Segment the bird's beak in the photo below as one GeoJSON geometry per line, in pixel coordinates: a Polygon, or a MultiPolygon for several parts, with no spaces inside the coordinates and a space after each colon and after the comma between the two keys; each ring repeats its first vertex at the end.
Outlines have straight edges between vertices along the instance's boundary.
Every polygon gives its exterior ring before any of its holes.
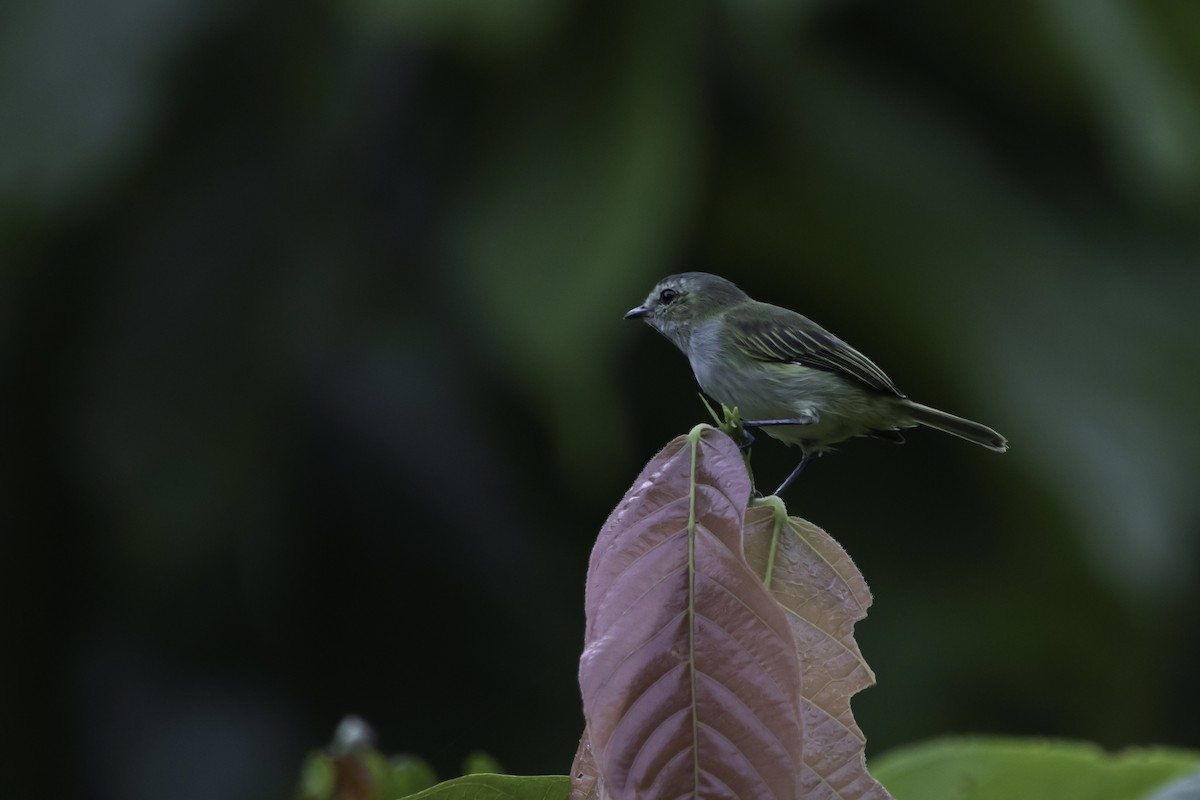
{"type": "Polygon", "coordinates": [[[639,306],[630,310],[624,315],[624,319],[638,319],[647,315],[650,311],[644,306],[639,306]]]}

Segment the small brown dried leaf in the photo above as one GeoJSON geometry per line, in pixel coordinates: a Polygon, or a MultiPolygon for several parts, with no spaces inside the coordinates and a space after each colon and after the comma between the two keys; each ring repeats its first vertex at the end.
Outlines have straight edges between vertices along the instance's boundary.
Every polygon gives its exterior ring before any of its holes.
{"type": "Polygon", "coordinates": [[[567,800],[605,800],[606,795],[603,790],[603,784],[592,751],[589,733],[585,726],[570,772],[570,790],[567,800]]]}

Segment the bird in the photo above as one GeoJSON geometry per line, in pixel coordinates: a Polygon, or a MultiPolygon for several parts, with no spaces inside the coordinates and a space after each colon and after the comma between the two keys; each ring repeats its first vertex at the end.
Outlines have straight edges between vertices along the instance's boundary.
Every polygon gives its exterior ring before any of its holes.
{"type": "Polygon", "coordinates": [[[915,402],[907,397],[885,373],[863,354],[803,315],[786,308],[754,300],[731,281],[707,272],[686,272],[665,277],[654,286],[643,303],[625,313],[625,319],[642,320],[674,343],[687,357],[701,390],[719,403],[739,411],[744,427],[760,429],[776,440],[801,449],[801,461],[774,494],[782,494],[813,457],[850,438],[864,435],[903,443],[901,430],[918,426],[931,427],[1003,454],[1008,448],[1007,439],[986,425],[915,402]]]}

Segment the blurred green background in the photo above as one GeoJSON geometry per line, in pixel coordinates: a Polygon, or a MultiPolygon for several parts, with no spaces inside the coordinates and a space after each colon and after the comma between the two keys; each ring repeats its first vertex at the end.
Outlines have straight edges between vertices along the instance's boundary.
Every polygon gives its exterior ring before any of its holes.
{"type": "MultiPolygon", "coordinates": [[[[0,422],[4,728],[0,792],[5,798],[78,796],[106,800],[287,797],[305,750],[326,742],[343,713],[358,712],[377,726],[383,750],[422,753],[446,776],[476,747],[517,773],[565,773],[582,724],[576,685],[586,559],[596,531],[647,458],[705,416],[684,358],[648,328],[620,319],[662,275],[691,268],[721,273],[757,297],[801,310],[869,354],[914,398],[994,425],[1013,445],[1004,457],[927,430],[902,447],[861,439],[813,465],[786,497],[792,511],[823,526],[849,550],[877,602],[857,635],[880,683],[854,702],[871,754],[940,733],[977,732],[1200,746],[1200,425],[1200,4],[1180,0],[996,2],[450,0],[252,2],[172,0],[11,0],[0,9],[0,330],[4,407],[0,422]]],[[[769,441],[756,449],[756,472],[773,486],[795,457],[769,441]]]]}

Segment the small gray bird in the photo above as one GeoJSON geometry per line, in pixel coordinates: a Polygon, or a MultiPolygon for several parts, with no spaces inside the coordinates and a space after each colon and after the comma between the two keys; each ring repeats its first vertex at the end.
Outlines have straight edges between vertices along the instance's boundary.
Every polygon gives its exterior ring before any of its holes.
{"type": "Polygon", "coordinates": [[[804,316],[784,308],[753,300],[733,283],[713,274],[691,272],[666,277],[653,288],[643,304],[627,312],[625,319],[642,319],[673,342],[688,358],[701,389],[717,401],[739,411],[747,427],[759,427],[775,439],[802,448],[802,461],[775,494],[781,493],[804,467],[810,457],[854,436],[870,436],[903,442],[899,429],[923,425],[944,431],[998,452],[1007,451],[1007,439],[986,426],[909,400],[874,362],[804,316]]]}

